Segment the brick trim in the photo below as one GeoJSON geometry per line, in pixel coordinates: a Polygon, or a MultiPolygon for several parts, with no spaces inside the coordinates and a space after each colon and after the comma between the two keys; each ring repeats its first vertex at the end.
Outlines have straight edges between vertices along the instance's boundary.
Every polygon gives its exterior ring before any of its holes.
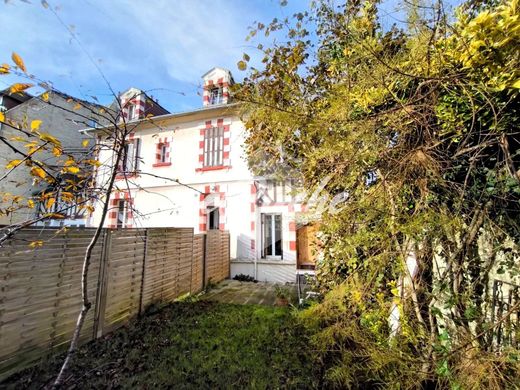
{"type": "Polygon", "coordinates": [[[222,103],[218,104],[226,104],[229,102],[230,92],[229,88],[230,84],[223,79],[225,78],[220,78],[216,80],[208,80],[204,83],[203,88],[203,105],[206,106],[210,105],[210,91],[217,88],[222,88],[222,103]]]}
{"type": "Polygon", "coordinates": [[[159,138],[156,143],[155,163],[151,166],[155,167],[170,166],[171,164],[171,141],[172,141],[171,137],[165,137],[163,138],[159,138]],[[162,159],[162,148],[164,146],[166,147],[166,151],[165,162],[161,161],[162,159]]]}
{"type": "Polygon", "coordinates": [[[225,230],[227,225],[226,207],[227,203],[226,196],[226,186],[214,185],[214,191],[211,192],[211,185],[205,185],[204,190],[204,194],[200,194],[199,199],[199,233],[207,232],[207,208],[211,206],[219,208],[219,230],[225,230]]]}
{"type": "Polygon", "coordinates": [[[230,134],[230,129],[231,119],[219,118],[215,120],[208,120],[199,126],[199,148],[198,163],[195,172],[201,172],[224,169],[230,169],[231,167],[230,153],[231,149],[230,134]],[[224,163],[220,166],[204,166],[204,147],[206,130],[213,127],[223,127],[223,150],[222,161],[224,163]]]}
{"type": "Polygon", "coordinates": [[[129,192],[115,192],[112,197],[109,201],[109,208],[107,220],[107,224],[108,228],[117,228],[117,220],[119,201],[121,200],[125,200],[126,220],[126,226],[123,228],[131,228],[133,225],[133,205],[134,201],[129,192]]]}

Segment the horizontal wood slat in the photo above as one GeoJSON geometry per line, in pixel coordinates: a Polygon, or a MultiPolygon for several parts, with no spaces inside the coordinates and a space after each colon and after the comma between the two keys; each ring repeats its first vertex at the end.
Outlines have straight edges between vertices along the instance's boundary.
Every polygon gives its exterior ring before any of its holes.
{"type": "MultiPolygon", "coordinates": [[[[150,228],[146,229],[103,229],[102,235],[93,251],[88,284],[88,296],[92,304],[81,334],[82,344],[124,325],[151,304],[169,302],[187,293],[197,294],[210,282],[215,283],[229,277],[229,232],[213,230],[205,234],[193,235],[193,228],[150,228]]],[[[70,341],[81,306],[81,274],[85,251],[96,229],[84,228],[62,229],[48,228],[27,228],[19,232],[0,249],[0,380],[22,369],[37,359],[65,349],[70,341]],[[42,240],[44,246],[31,248],[29,243],[42,240]]]]}

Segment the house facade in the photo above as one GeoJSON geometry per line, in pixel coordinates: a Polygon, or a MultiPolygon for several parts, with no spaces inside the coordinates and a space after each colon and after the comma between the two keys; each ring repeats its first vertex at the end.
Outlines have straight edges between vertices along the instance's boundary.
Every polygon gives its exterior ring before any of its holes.
{"type": "MultiPolygon", "coordinates": [[[[121,172],[116,182],[117,189],[109,200],[109,213],[105,225],[114,228],[145,227],[193,227],[196,233],[204,233],[211,229],[227,230],[230,234],[231,266],[231,276],[238,274],[250,275],[261,281],[295,282],[297,267],[296,214],[302,211],[302,205],[293,198],[290,183],[279,183],[254,176],[248,168],[244,150],[245,128],[239,117],[239,105],[230,101],[229,88],[233,81],[230,71],[220,68],[214,68],[203,76],[204,87],[202,107],[191,111],[154,116],[152,121],[148,120],[137,121],[127,141],[126,154],[120,166],[121,172]]],[[[100,207],[97,207],[89,223],[96,225],[100,218],[100,207]]],[[[110,150],[105,150],[99,157],[99,161],[111,161],[110,150]]],[[[100,182],[107,181],[107,172],[100,170],[97,177],[100,182]]],[[[98,131],[99,142],[105,141],[98,131]]]]}
{"type": "MultiPolygon", "coordinates": [[[[82,101],[79,107],[73,108],[78,100],[70,96],[54,91],[46,91],[46,100],[38,96],[32,96],[25,93],[18,93],[12,94],[4,90],[0,95],[0,103],[6,122],[15,123],[30,123],[34,120],[41,120],[39,130],[56,138],[61,142],[63,155],[71,155],[78,159],[85,155],[86,149],[81,145],[86,136],[77,131],[100,120],[94,113],[95,105],[82,101]]],[[[28,169],[21,167],[9,172],[0,183],[0,199],[3,199],[0,208],[0,225],[10,225],[26,221],[35,218],[41,212],[39,203],[36,208],[22,207],[15,207],[10,200],[13,196],[19,196],[25,199],[35,197],[43,191],[49,189],[45,183],[35,183],[28,169]]],[[[70,207],[65,218],[41,221],[38,225],[58,226],[62,225],[73,226],[84,226],[86,221],[82,211],[70,207]]],[[[6,167],[9,162],[16,159],[20,159],[20,155],[3,143],[0,143],[0,176],[4,175],[9,171],[6,167]]],[[[58,177],[65,179],[74,179],[69,176],[64,177],[56,163],[56,156],[49,152],[38,154],[38,159],[45,162],[46,166],[58,177]]],[[[5,124],[0,124],[0,134],[7,139],[11,140],[22,134],[13,127],[5,124]]],[[[55,203],[52,210],[47,210],[43,212],[52,212],[59,207],[59,202],[55,203]]]]}

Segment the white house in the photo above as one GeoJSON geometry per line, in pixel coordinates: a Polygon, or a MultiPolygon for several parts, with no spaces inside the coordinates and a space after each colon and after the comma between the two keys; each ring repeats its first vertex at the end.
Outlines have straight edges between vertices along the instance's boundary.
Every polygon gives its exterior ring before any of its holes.
{"type": "MultiPolygon", "coordinates": [[[[250,275],[261,281],[295,282],[297,267],[296,214],[301,211],[302,205],[293,201],[288,185],[254,177],[248,168],[243,146],[245,135],[245,128],[238,115],[239,105],[230,101],[229,86],[234,82],[231,73],[223,68],[214,68],[203,76],[204,86],[203,107],[191,111],[154,116],[152,121],[124,114],[130,120],[135,120],[135,128],[129,138],[123,169],[129,175],[126,181],[123,176],[117,182],[119,189],[110,200],[110,210],[106,226],[116,228],[139,227],[193,227],[196,233],[203,233],[210,229],[229,230],[231,239],[231,276],[238,274],[250,275]]],[[[99,161],[111,161],[110,151],[100,153],[99,161]]],[[[99,206],[89,223],[96,224],[100,217],[99,206]]],[[[98,180],[106,180],[101,169],[98,180]]],[[[132,113],[140,110],[132,108],[132,113]]]]}

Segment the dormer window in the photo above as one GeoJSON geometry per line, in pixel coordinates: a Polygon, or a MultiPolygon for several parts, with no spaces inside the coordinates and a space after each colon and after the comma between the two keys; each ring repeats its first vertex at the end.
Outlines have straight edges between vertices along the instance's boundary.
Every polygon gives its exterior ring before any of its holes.
{"type": "Polygon", "coordinates": [[[222,87],[218,87],[210,90],[210,104],[212,105],[219,104],[223,103],[223,89],[222,87]]]}

